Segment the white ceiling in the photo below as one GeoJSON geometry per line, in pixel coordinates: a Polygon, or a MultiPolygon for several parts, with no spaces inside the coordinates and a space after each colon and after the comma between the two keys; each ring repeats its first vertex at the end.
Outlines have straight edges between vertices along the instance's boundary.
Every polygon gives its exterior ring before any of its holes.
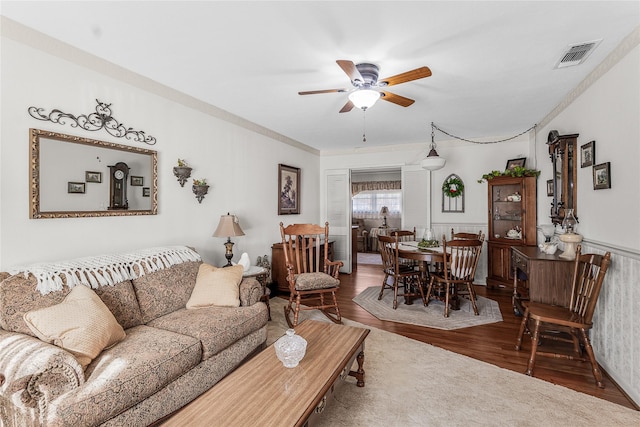
{"type": "Polygon", "coordinates": [[[451,133],[466,138],[515,136],[541,120],[629,34],[640,24],[640,1],[496,1],[424,1],[284,2],[158,1],[64,2],[2,1],[0,11],[4,16],[319,150],[353,149],[357,147],[426,142],[430,141],[430,122],[451,133]],[[298,91],[352,87],[347,76],[336,63],[337,58],[379,64],[382,78],[427,65],[432,70],[433,76],[391,87],[390,91],[417,101],[407,109],[381,100],[365,114],[357,108],[348,113],[337,113],[347,101],[346,92],[299,96],[298,91]],[[604,39],[582,65],[558,70],[552,69],[569,44],[604,39]],[[362,142],[363,126],[366,122],[367,143],[362,142]]]}

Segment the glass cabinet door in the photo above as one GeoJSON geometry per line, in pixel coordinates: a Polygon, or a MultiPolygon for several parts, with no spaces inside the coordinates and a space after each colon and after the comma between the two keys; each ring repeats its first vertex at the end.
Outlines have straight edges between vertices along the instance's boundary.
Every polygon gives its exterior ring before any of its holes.
{"type": "Polygon", "coordinates": [[[522,222],[523,218],[522,203],[522,186],[519,184],[506,184],[504,185],[492,185],[492,192],[493,208],[490,221],[494,239],[522,240],[523,232],[522,222]]]}

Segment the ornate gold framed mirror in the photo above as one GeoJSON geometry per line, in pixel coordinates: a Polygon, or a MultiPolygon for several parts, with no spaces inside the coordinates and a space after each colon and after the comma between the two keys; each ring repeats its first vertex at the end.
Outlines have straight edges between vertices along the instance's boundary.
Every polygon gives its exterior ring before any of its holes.
{"type": "Polygon", "coordinates": [[[30,129],[30,219],[116,216],[157,215],[157,151],[37,129],[30,129]],[[129,166],[132,182],[118,182],[119,188],[129,188],[124,193],[127,199],[120,201],[119,209],[114,209],[114,199],[113,166],[123,162],[129,166]]]}

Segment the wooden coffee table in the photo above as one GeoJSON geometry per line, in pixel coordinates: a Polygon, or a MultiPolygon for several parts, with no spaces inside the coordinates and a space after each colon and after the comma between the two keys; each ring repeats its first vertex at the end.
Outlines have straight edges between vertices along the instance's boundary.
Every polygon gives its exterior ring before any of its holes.
{"type": "Polygon", "coordinates": [[[365,386],[364,359],[364,341],[370,331],[366,329],[316,321],[306,320],[295,328],[297,334],[306,339],[308,343],[305,357],[296,368],[285,368],[276,356],[274,346],[270,346],[227,376],[212,388],[180,410],[165,422],[162,426],[208,425],[225,426],[303,426],[311,418],[325,409],[336,387],[349,375],[354,376],[359,387],[365,386]],[[351,366],[355,360],[358,365],[356,371],[351,371],[351,366]]]}

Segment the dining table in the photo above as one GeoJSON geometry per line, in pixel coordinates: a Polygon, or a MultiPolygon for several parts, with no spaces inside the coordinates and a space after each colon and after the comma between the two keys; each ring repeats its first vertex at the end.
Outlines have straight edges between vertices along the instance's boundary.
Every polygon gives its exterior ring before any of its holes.
{"type": "MultiPolygon", "coordinates": [[[[418,261],[419,265],[421,281],[420,285],[426,290],[430,279],[430,274],[429,265],[435,265],[437,270],[439,264],[444,263],[445,259],[442,246],[426,248],[418,248],[418,241],[404,241],[399,243],[398,250],[398,257],[404,259],[418,261]]],[[[406,292],[405,299],[405,305],[411,305],[414,298],[419,297],[421,293],[417,292],[406,292]]],[[[452,310],[459,310],[460,304],[459,299],[455,293],[450,299],[450,306],[452,310]]]]}

